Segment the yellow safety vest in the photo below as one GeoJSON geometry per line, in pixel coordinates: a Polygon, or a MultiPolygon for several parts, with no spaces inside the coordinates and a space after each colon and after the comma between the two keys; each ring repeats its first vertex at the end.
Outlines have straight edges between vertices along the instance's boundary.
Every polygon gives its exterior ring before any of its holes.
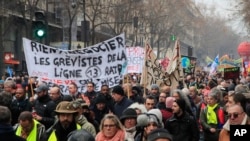
{"type": "MultiPolygon", "coordinates": [[[[49,137],[48,141],[57,141],[57,136],[56,138],[55,130],[53,130],[49,137]]],[[[77,130],[80,130],[81,128],[81,127],[78,123],[77,125],[77,130]]]]}
{"type": "MultiPolygon", "coordinates": [[[[33,141],[37,140],[37,125],[41,123],[37,122],[39,121],[33,120],[34,121],[34,125],[32,130],[26,139],[28,141],[33,141]]],[[[21,125],[19,125],[16,131],[16,135],[18,136],[22,136],[21,135],[22,128],[21,125]]]]}

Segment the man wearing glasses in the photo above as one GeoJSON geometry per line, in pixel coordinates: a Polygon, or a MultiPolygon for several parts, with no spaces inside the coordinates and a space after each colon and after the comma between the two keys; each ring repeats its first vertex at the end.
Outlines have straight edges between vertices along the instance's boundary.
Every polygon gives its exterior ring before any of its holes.
{"type": "Polygon", "coordinates": [[[223,128],[220,133],[219,136],[219,141],[230,141],[230,125],[250,125],[250,119],[244,111],[242,107],[243,106],[241,106],[237,104],[231,106],[227,108],[228,116],[228,120],[223,127],[223,128]]]}

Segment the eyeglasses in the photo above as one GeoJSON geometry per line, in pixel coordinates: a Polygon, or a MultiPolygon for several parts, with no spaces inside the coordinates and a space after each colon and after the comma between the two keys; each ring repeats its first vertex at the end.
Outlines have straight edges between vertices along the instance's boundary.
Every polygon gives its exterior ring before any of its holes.
{"type": "Polygon", "coordinates": [[[112,124],[108,125],[103,125],[104,128],[110,128],[115,127],[115,124],[112,124]]]}
{"type": "Polygon", "coordinates": [[[240,113],[228,113],[227,117],[228,115],[228,118],[232,119],[231,118],[235,119],[238,118],[239,115],[243,113],[244,112],[240,113]]]}

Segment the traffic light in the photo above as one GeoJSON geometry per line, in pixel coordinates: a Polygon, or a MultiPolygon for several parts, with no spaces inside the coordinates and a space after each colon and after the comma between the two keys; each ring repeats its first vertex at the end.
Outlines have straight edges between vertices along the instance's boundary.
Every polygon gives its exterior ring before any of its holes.
{"type": "Polygon", "coordinates": [[[90,22],[88,21],[82,21],[81,24],[82,41],[85,42],[89,42],[90,40],[90,22]]]}
{"type": "Polygon", "coordinates": [[[171,35],[171,41],[175,41],[176,40],[176,36],[175,35],[171,35]]]}
{"type": "Polygon", "coordinates": [[[46,35],[47,30],[46,29],[46,17],[44,11],[36,11],[35,14],[35,21],[33,23],[33,30],[35,37],[41,39],[45,37],[46,35]]]}

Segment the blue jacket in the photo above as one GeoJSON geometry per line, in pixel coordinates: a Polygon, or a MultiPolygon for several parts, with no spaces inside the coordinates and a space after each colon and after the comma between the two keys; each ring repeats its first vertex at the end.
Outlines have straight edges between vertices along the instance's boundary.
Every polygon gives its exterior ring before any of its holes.
{"type": "Polygon", "coordinates": [[[118,118],[120,118],[120,115],[121,117],[123,111],[133,103],[133,102],[126,97],[124,96],[122,100],[120,102],[116,102],[114,108],[114,114],[117,115],[118,118]]]}

